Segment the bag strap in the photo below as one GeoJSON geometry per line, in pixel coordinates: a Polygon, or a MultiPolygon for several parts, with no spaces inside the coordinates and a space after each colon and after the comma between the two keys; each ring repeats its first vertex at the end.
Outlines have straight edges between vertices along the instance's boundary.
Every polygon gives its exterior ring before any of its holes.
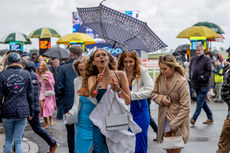
{"type": "MultiPolygon", "coordinates": [[[[116,100],[122,112],[122,108],[119,102],[117,101],[116,97],[115,93],[116,95],[116,91],[114,91],[114,95],[112,104],[111,105],[107,116],[109,116],[110,113],[113,105],[116,100]]],[[[124,113],[124,112],[123,111],[123,113],[124,113]]]]}

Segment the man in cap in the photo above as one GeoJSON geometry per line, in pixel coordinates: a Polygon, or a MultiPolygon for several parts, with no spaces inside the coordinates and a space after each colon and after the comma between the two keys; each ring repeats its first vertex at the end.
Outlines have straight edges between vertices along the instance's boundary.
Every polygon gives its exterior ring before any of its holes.
{"type": "MultiPolygon", "coordinates": [[[[77,74],[75,73],[72,65],[74,60],[78,59],[82,54],[83,51],[81,47],[79,46],[69,47],[70,53],[69,58],[71,59],[66,63],[64,65],[60,66],[58,75],[57,80],[57,92],[58,100],[59,100],[57,105],[58,107],[57,119],[61,120],[63,119],[63,115],[69,112],[69,111],[72,107],[74,102],[74,86],[73,81],[77,76],[77,74]]],[[[66,125],[67,133],[67,142],[68,140],[69,153],[74,153],[74,140],[75,136],[74,131],[74,125],[66,125]]]]}

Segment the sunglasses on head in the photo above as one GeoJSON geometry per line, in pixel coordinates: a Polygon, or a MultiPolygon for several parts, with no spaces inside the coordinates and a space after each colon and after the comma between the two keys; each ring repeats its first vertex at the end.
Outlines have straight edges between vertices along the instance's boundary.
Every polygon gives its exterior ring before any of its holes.
{"type": "Polygon", "coordinates": [[[159,61],[168,62],[167,59],[171,62],[173,62],[173,60],[166,56],[159,56],[159,61]]]}

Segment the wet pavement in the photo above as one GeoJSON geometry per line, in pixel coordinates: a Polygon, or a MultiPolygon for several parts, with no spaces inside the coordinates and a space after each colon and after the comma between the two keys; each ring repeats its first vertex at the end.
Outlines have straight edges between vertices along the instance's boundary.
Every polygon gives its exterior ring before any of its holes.
{"type": "MultiPolygon", "coordinates": [[[[214,123],[210,125],[205,125],[201,123],[206,120],[206,114],[202,111],[195,125],[196,126],[191,126],[189,140],[182,152],[185,153],[215,153],[217,146],[218,141],[222,127],[222,125],[227,113],[227,105],[223,103],[215,103],[212,102],[208,103],[210,107],[213,112],[214,119],[214,123]]],[[[59,121],[55,120],[55,124],[54,127],[49,127],[48,131],[55,140],[60,144],[58,149],[57,149],[56,153],[68,153],[67,141],[66,136],[66,130],[63,121],[59,121]]],[[[39,149],[39,151],[36,150],[36,146],[30,148],[30,150],[35,151],[39,153],[45,153],[48,151],[49,147],[45,141],[38,136],[31,130],[26,130],[23,136],[29,141],[36,143],[39,149]]],[[[162,148],[160,143],[153,141],[156,136],[150,126],[149,130],[148,151],[150,153],[163,153],[165,152],[162,148]]],[[[151,106],[151,113],[156,122],[158,113],[157,110],[157,105],[153,103],[151,106]]],[[[192,102],[192,110],[191,108],[190,117],[194,113],[196,104],[192,102]]]]}

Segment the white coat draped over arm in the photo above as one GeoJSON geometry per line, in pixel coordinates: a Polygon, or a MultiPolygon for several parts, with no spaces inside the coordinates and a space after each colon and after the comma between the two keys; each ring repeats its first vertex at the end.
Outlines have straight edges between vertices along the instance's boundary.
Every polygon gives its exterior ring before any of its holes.
{"type": "MultiPolygon", "coordinates": [[[[132,82],[131,101],[132,100],[138,100],[145,99],[149,98],[153,89],[154,84],[153,81],[148,72],[148,69],[142,66],[140,66],[141,68],[141,77],[137,79],[134,79],[132,82]]],[[[126,74],[126,71],[125,72],[126,74]]]]}

